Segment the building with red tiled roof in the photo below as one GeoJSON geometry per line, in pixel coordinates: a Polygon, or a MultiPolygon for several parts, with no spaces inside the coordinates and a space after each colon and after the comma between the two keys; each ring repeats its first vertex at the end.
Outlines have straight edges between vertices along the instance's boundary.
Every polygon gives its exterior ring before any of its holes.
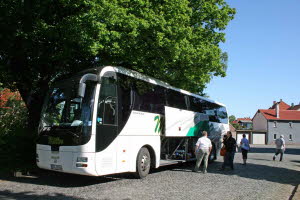
{"type": "Polygon", "coordinates": [[[278,116],[277,117],[275,109],[259,109],[258,112],[262,113],[263,116],[268,120],[300,120],[300,112],[297,110],[279,110],[278,116]]]}
{"type": "Polygon", "coordinates": [[[283,135],[287,144],[300,144],[300,111],[293,105],[291,106],[284,102],[285,101],[280,100],[279,102],[274,101],[272,106],[268,109],[258,109],[252,120],[253,122],[253,131],[261,131],[261,132],[265,131],[265,143],[270,144],[274,143],[275,139],[276,139],[283,135]]]}
{"type": "Polygon", "coordinates": [[[281,98],[279,102],[273,101],[273,105],[268,109],[275,109],[278,104],[280,109],[281,110],[286,110],[290,108],[290,105],[289,105],[283,101],[282,100],[281,98]]]}
{"type": "Polygon", "coordinates": [[[300,102],[298,105],[294,105],[294,103],[292,103],[291,107],[287,110],[296,110],[300,111],[300,102]]]}
{"type": "Polygon", "coordinates": [[[241,129],[251,129],[252,127],[252,119],[249,117],[245,117],[243,118],[237,118],[236,120],[232,121],[232,124],[239,124],[241,129]]]}

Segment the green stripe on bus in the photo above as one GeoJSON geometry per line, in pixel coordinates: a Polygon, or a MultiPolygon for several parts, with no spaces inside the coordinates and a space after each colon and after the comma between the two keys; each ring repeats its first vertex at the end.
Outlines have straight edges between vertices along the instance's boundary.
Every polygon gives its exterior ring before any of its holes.
{"type": "Polygon", "coordinates": [[[201,136],[201,133],[199,132],[206,130],[204,131],[208,131],[209,129],[209,121],[200,121],[200,122],[195,125],[195,126],[190,128],[187,134],[187,136],[201,136]]]}
{"type": "Polygon", "coordinates": [[[160,133],[161,129],[160,124],[161,126],[160,121],[160,116],[155,116],[154,121],[158,121],[156,122],[156,126],[154,131],[156,134],[156,132],[160,133]]]}

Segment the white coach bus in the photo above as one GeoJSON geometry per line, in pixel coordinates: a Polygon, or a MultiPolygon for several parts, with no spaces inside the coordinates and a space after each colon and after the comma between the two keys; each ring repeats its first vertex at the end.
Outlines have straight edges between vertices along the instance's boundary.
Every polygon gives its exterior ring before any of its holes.
{"type": "Polygon", "coordinates": [[[221,135],[229,130],[227,113],[224,105],[189,92],[172,87],[168,84],[137,72],[120,67],[105,66],[86,70],[71,78],[56,82],[50,89],[49,93],[45,99],[39,127],[39,136],[37,142],[37,164],[39,168],[77,174],[97,176],[126,172],[134,172],[140,179],[148,175],[150,169],[165,165],[195,160],[194,147],[197,140],[201,135],[201,131],[206,130],[213,144],[213,149],[209,159],[215,160],[221,145],[221,135]]]}

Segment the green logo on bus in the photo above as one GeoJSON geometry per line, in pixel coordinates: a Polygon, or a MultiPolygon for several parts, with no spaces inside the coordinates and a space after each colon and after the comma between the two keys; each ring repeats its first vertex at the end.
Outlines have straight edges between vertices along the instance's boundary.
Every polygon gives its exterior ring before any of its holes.
{"type": "Polygon", "coordinates": [[[48,143],[51,145],[62,145],[63,144],[63,140],[57,137],[49,137],[48,139],[48,143]]]}
{"type": "Polygon", "coordinates": [[[159,133],[161,132],[161,120],[160,116],[155,116],[154,121],[156,121],[155,134],[156,132],[159,133]]]}

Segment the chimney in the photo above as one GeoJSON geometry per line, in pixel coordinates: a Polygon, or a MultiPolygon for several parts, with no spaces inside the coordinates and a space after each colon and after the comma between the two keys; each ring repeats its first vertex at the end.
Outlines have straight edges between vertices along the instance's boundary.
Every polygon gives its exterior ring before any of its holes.
{"type": "Polygon", "coordinates": [[[294,103],[291,103],[291,107],[294,107],[294,103]]]}
{"type": "Polygon", "coordinates": [[[277,103],[275,109],[277,119],[278,117],[279,119],[279,103],[277,103]]]}
{"type": "Polygon", "coordinates": [[[280,102],[282,102],[282,99],[280,99],[280,102]]]}

